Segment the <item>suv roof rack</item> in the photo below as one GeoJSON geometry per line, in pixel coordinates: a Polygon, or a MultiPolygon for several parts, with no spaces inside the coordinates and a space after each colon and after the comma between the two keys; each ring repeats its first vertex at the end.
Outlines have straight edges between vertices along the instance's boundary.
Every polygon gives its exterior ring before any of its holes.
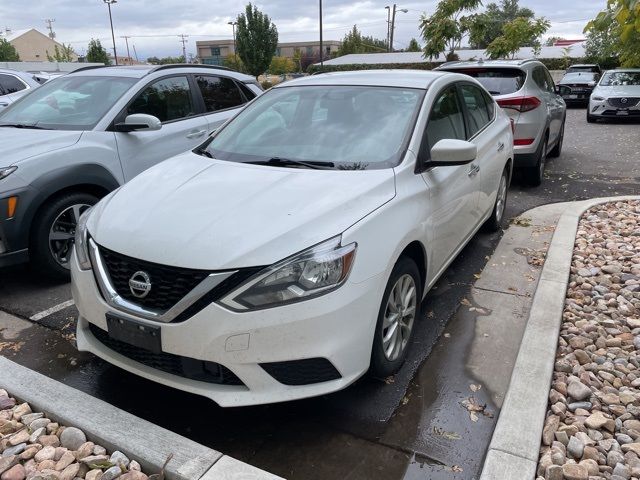
{"type": "Polygon", "coordinates": [[[163,65],[159,65],[154,68],[150,69],[149,73],[151,73],[167,69],[176,68],[205,68],[217,70],[233,71],[229,68],[224,66],[215,65],[193,64],[167,64],[163,65]]]}
{"type": "Polygon", "coordinates": [[[101,68],[106,68],[111,66],[103,65],[90,65],[88,66],[84,66],[70,72],[68,73],[75,73],[77,72],[89,70],[101,68]]]}

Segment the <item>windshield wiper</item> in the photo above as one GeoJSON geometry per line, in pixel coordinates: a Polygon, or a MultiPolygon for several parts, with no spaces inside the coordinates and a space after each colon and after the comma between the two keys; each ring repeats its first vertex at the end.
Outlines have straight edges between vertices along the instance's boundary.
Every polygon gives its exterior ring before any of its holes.
{"type": "Polygon", "coordinates": [[[209,158],[216,158],[205,148],[199,148],[194,150],[194,153],[205,156],[209,158]]]}
{"type": "Polygon", "coordinates": [[[16,128],[31,129],[50,130],[47,128],[38,126],[34,124],[9,123],[1,123],[0,127],[11,127],[16,128]]]}
{"type": "Polygon", "coordinates": [[[321,161],[302,161],[278,157],[274,157],[267,160],[261,160],[245,162],[246,163],[258,165],[289,166],[294,166],[303,167],[311,169],[331,169],[335,168],[335,164],[333,162],[321,161]]]}

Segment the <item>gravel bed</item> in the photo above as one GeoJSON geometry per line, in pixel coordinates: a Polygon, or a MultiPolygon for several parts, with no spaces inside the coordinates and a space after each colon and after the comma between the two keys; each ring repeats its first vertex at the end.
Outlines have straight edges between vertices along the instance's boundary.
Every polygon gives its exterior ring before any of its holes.
{"type": "Polygon", "coordinates": [[[93,480],[146,480],[161,479],[163,475],[153,475],[149,477],[142,472],[139,463],[126,457],[122,452],[116,451],[110,454],[101,446],[88,441],[84,433],[78,428],[61,426],[46,417],[45,413],[33,412],[28,403],[19,403],[0,388],[0,480],[74,480],[78,479],[93,480]]]}
{"type": "Polygon", "coordinates": [[[619,480],[640,480],[640,200],[604,204],[593,207],[584,214],[578,227],[563,315],[537,473],[539,480],[619,480]]]}

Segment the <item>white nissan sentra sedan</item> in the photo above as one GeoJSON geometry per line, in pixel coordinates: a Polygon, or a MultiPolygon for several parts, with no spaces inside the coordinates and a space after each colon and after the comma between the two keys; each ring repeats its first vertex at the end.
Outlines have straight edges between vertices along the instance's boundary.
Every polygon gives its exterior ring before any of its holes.
{"type": "Polygon", "coordinates": [[[72,264],[73,295],[79,311],[77,346],[131,372],[166,385],[208,397],[222,406],[239,406],[300,399],[343,389],[367,372],[380,378],[394,373],[401,367],[410,346],[415,323],[421,321],[420,304],[427,291],[481,226],[499,229],[504,211],[513,160],[512,125],[483,86],[465,74],[417,71],[366,71],[318,75],[287,82],[258,97],[196,150],[174,157],[144,172],[94,206],[79,222],[72,264]]]}

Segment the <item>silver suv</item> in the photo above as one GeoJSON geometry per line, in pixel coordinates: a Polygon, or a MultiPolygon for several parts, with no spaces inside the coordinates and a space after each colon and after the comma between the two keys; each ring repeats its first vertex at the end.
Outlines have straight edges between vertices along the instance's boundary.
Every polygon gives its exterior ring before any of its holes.
{"type": "Polygon", "coordinates": [[[219,67],[194,65],[87,67],[44,84],[0,112],[0,143],[3,147],[0,159],[0,267],[29,260],[35,262],[40,272],[67,279],[75,229],[79,215],[104,196],[148,168],[172,156],[193,149],[204,141],[210,133],[241,110],[246,103],[263,91],[255,78],[219,67]]]}
{"type": "Polygon", "coordinates": [[[32,90],[40,86],[40,83],[34,74],[18,71],[6,69],[0,69],[0,110],[4,108],[32,90]]]}
{"type": "Polygon", "coordinates": [[[548,70],[539,60],[486,60],[446,63],[436,69],[467,74],[477,79],[494,97],[498,104],[502,107],[512,120],[514,125],[514,143],[515,167],[525,170],[526,180],[533,185],[541,185],[547,156],[558,157],[562,149],[566,111],[566,104],[560,95],[548,70]]]}

